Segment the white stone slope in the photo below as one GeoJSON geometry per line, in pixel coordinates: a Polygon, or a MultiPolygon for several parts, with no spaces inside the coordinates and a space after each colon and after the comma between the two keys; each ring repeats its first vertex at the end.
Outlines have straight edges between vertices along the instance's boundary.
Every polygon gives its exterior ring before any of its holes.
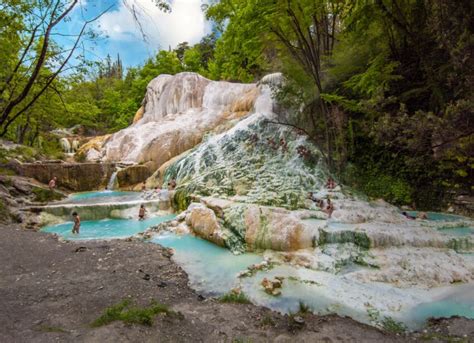
{"type": "Polygon", "coordinates": [[[148,163],[152,168],[157,169],[165,162],[200,143],[204,135],[222,125],[237,119],[247,114],[252,107],[260,89],[256,84],[240,84],[221,81],[217,82],[209,80],[195,73],[184,72],[173,76],[163,74],[152,80],[148,85],[145,100],[145,110],[142,118],[129,127],[114,134],[104,143],[100,151],[90,152],[86,155],[93,159],[100,159],[104,161],[118,161],[128,163],[148,163]]]}

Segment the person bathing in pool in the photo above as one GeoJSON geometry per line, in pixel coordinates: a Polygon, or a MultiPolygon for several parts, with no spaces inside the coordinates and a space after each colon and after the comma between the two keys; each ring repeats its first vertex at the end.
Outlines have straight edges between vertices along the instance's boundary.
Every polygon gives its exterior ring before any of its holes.
{"type": "Polygon", "coordinates": [[[145,218],[145,213],[147,212],[143,204],[140,206],[139,213],[139,220],[144,220],[145,218]]]}
{"type": "Polygon", "coordinates": [[[80,226],[80,222],[81,224],[80,218],[77,212],[73,212],[72,214],[74,223],[72,231],[73,234],[79,234],[80,226]]]}

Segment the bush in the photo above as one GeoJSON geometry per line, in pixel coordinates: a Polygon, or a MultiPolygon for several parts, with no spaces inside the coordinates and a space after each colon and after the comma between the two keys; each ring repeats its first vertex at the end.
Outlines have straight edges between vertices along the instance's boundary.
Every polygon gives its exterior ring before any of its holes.
{"type": "Polygon", "coordinates": [[[347,168],[343,177],[344,181],[357,190],[360,191],[373,198],[381,198],[395,205],[407,205],[412,203],[413,199],[413,189],[405,180],[374,170],[362,170],[352,165],[347,168]]]}
{"type": "Polygon", "coordinates": [[[10,214],[8,210],[8,208],[3,199],[0,199],[0,222],[8,222],[10,219],[10,214]]]}
{"type": "Polygon", "coordinates": [[[139,324],[149,326],[151,326],[153,322],[153,318],[158,314],[163,313],[167,315],[173,313],[166,305],[160,304],[154,301],[147,307],[142,308],[138,307],[130,307],[130,300],[123,300],[123,301],[106,309],[104,314],[95,320],[91,325],[93,327],[97,327],[109,324],[109,323],[119,320],[129,324],[139,324]]]}
{"type": "Polygon", "coordinates": [[[34,201],[39,202],[48,202],[56,200],[60,200],[64,198],[65,197],[61,194],[52,190],[36,187],[32,189],[33,194],[35,195],[34,200],[34,201]]]}
{"type": "Polygon", "coordinates": [[[237,293],[232,291],[224,295],[219,298],[219,301],[223,303],[232,303],[249,304],[251,303],[247,296],[243,292],[237,293]]]}

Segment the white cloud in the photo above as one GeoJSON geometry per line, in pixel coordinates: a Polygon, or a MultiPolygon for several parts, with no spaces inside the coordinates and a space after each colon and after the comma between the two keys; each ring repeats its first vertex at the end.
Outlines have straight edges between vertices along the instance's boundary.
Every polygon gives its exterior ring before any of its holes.
{"type": "Polygon", "coordinates": [[[192,44],[196,43],[205,35],[211,32],[211,27],[210,23],[206,21],[204,14],[201,9],[202,0],[172,0],[171,7],[171,13],[165,13],[158,9],[153,0],[119,0],[118,8],[105,14],[99,19],[98,24],[103,31],[114,41],[131,42],[143,39],[140,26],[145,34],[147,41],[153,49],[158,48],[166,49],[169,45],[173,48],[180,42],[186,41],[192,44]],[[139,26],[132,13],[132,8],[138,16],[139,26]]]}

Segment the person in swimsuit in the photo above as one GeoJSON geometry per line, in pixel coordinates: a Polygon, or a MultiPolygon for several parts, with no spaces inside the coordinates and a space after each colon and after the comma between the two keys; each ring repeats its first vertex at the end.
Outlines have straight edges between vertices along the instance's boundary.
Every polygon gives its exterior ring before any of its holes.
{"type": "Polygon", "coordinates": [[[48,185],[51,191],[52,190],[57,187],[56,186],[57,177],[53,177],[49,182],[48,185]]]}
{"type": "Polygon", "coordinates": [[[139,213],[139,220],[144,220],[145,218],[145,213],[147,212],[143,204],[140,206],[139,213]]]}
{"type": "Polygon", "coordinates": [[[74,223],[72,231],[73,234],[79,234],[80,226],[80,218],[76,211],[72,213],[74,223]]]}
{"type": "Polygon", "coordinates": [[[332,218],[331,217],[334,210],[334,206],[329,197],[327,200],[327,205],[325,211],[328,215],[328,218],[332,218]]]}
{"type": "Polygon", "coordinates": [[[175,179],[173,179],[169,182],[168,183],[168,188],[169,190],[173,190],[175,189],[177,184],[175,179]]]}

